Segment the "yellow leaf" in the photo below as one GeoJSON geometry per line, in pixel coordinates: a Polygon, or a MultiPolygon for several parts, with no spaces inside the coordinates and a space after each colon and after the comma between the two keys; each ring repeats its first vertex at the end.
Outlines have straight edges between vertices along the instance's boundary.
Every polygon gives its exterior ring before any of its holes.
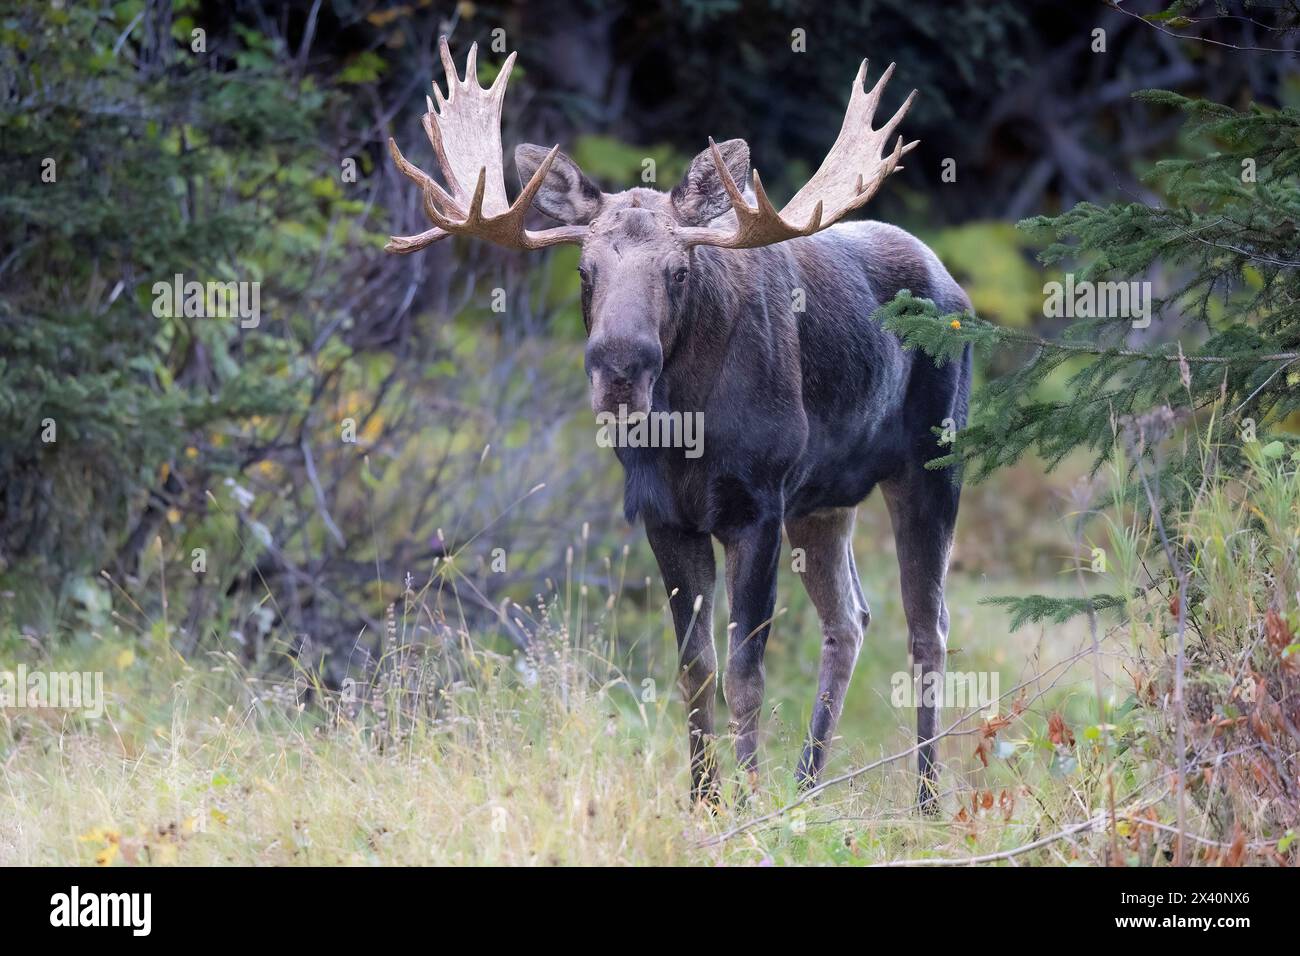
{"type": "Polygon", "coordinates": [[[376,26],[382,27],[391,22],[399,17],[409,16],[412,11],[410,6],[403,5],[389,10],[379,11],[371,13],[366,16],[367,21],[376,26]]]}
{"type": "Polygon", "coordinates": [[[115,842],[110,843],[96,855],[95,860],[96,865],[103,866],[110,866],[117,855],[119,851],[119,845],[115,842]]]}
{"type": "Polygon", "coordinates": [[[361,438],[363,442],[372,444],[377,441],[382,434],[385,423],[382,413],[374,413],[366,422],[361,432],[361,438]]]}

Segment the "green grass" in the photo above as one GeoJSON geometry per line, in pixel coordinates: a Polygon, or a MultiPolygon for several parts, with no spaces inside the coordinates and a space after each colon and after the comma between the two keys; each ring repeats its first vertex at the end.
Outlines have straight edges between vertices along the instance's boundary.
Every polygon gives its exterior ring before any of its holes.
{"type": "MultiPolygon", "coordinates": [[[[1175,794],[1174,628],[1168,572],[1161,568],[1154,529],[1127,509],[1108,509],[1091,526],[1111,558],[1107,573],[1085,576],[1092,591],[1134,595],[1123,617],[1100,619],[1095,655],[1087,617],[1010,631],[1007,613],[982,599],[1034,590],[1046,598],[1079,596],[1077,575],[988,576],[971,560],[959,560],[950,581],[950,671],[996,671],[1004,698],[996,720],[950,708],[944,711],[939,815],[916,815],[913,712],[890,701],[893,674],[908,668],[897,571],[883,513],[871,502],[861,512],[856,552],[873,617],[824,780],[861,771],[802,799],[792,780],[816,684],[819,637],[815,615],[794,574],[783,574],[767,661],[768,688],[758,774],[752,785],[735,773],[722,737],[724,800],[710,809],[689,802],[684,708],[673,685],[676,646],[658,585],[651,605],[577,585],[587,559],[580,540],[572,580],[558,582],[545,608],[529,609],[542,624],[534,653],[523,659],[492,634],[471,633],[458,615],[456,565],[437,567],[426,584],[397,597],[374,683],[349,696],[325,689],[311,672],[250,670],[234,643],[183,660],[160,623],[68,635],[49,658],[24,634],[0,635],[2,657],[50,670],[102,670],[108,699],[102,720],[35,709],[0,709],[0,864],[163,864],[860,865],[979,859],[1000,864],[1162,864],[1173,858],[1173,831],[1181,818],[1189,861],[1285,862],[1294,852],[1296,804],[1255,755],[1272,751],[1279,767],[1293,761],[1278,707],[1293,707],[1297,527],[1300,523],[1300,469],[1265,460],[1249,480],[1207,484],[1173,533],[1196,551],[1189,574],[1187,800],[1180,810],[1175,794]],[[1241,681],[1247,661],[1260,681],[1241,681]]],[[[958,542],[958,556],[977,548],[983,515],[975,511],[958,542]]],[[[714,618],[719,643],[724,632],[725,598],[714,618]]]]}
{"type": "MultiPolygon", "coordinates": [[[[398,651],[408,682],[408,718],[385,724],[369,704],[352,713],[334,697],[298,708],[295,695],[311,682],[271,684],[242,672],[233,657],[217,654],[187,662],[157,646],[130,657],[109,641],[56,663],[105,670],[110,702],[105,720],[84,721],[53,712],[6,711],[0,729],[0,863],[368,864],[385,863],[509,864],[866,863],[937,854],[952,856],[1003,849],[1029,838],[1044,825],[1040,800],[1066,814],[1069,790],[1004,767],[980,770],[971,736],[944,741],[944,814],[934,823],[909,812],[914,785],[911,756],[826,792],[789,814],[712,846],[719,835],[795,799],[792,773],[815,687],[818,643],[814,614],[796,582],[782,584],[783,613],[769,646],[769,700],[757,793],[743,791],[729,775],[726,803],[711,812],[689,805],[683,709],[672,686],[672,637],[660,618],[640,616],[641,642],[655,644],[650,653],[629,655],[639,670],[622,670],[608,662],[599,620],[579,639],[558,632],[528,681],[511,660],[460,636],[434,653],[398,651]],[[1015,790],[1015,809],[1008,824],[999,810],[954,828],[950,821],[977,787],[1015,790]],[[646,700],[646,678],[654,681],[654,700],[646,700]]],[[[886,555],[866,581],[876,615],[853,684],[828,774],[843,772],[913,745],[912,714],[889,703],[890,675],[906,668],[905,637],[892,558],[886,555]]],[[[994,586],[960,575],[952,587],[954,668],[999,668],[1004,691],[1032,669],[1033,655],[1064,655],[1075,636],[1007,635],[1003,612],[977,604],[994,586]]],[[[1067,683],[1048,696],[1053,706],[1069,706],[1067,683]]],[[[400,645],[415,634],[413,613],[401,623],[400,645]]]]}

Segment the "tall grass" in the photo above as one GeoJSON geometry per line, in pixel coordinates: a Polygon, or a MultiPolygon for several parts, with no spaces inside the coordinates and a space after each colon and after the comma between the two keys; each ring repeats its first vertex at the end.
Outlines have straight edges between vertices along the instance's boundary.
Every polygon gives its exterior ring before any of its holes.
{"type": "MultiPolygon", "coordinates": [[[[1188,503],[1163,543],[1153,541],[1159,529],[1133,521],[1126,529],[1112,523],[1112,539],[1125,556],[1122,579],[1127,593],[1141,593],[1129,606],[1132,656],[1127,669],[1133,682],[1130,760],[1162,773],[1177,827],[1171,848],[1183,862],[1292,862],[1292,844],[1300,818],[1300,652],[1295,633],[1300,620],[1300,578],[1296,560],[1300,529],[1300,453],[1288,456],[1281,442],[1247,444],[1250,471],[1236,479],[1211,479],[1184,491],[1188,503]],[[1165,568],[1155,563],[1163,551],[1168,559],[1165,568]]],[[[1169,828],[1151,811],[1150,826],[1135,824],[1128,833],[1136,855],[1169,851],[1169,828]]],[[[1205,448],[1205,467],[1212,467],[1212,449],[1205,448]]]]}
{"type": "MultiPolygon", "coordinates": [[[[1016,584],[958,572],[950,589],[954,636],[950,668],[1001,672],[1003,697],[996,715],[948,709],[944,714],[942,816],[934,821],[915,815],[912,712],[887,703],[891,674],[906,667],[894,571],[863,561],[875,613],[827,777],[841,780],[810,796],[795,792],[792,773],[811,699],[818,641],[814,616],[797,583],[784,582],[772,641],[761,770],[754,790],[732,772],[722,805],[706,809],[689,803],[683,707],[673,689],[673,638],[666,607],[631,607],[621,589],[628,557],[588,558],[585,532],[569,555],[566,577],[530,606],[502,605],[502,632],[531,635],[525,650],[469,627],[462,611],[474,581],[461,575],[454,554],[418,586],[409,579],[387,612],[377,661],[340,687],[325,687],[319,662],[290,641],[275,649],[285,666],[253,669],[233,645],[187,660],[153,627],[62,642],[56,656],[42,656],[22,634],[4,636],[5,661],[27,654],[35,666],[104,670],[110,699],[102,721],[49,710],[0,710],[0,862],[11,864],[519,864],[528,865],[989,863],[1164,865],[1182,852],[1188,863],[1282,863],[1295,859],[1297,535],[1300,483],[1294,461],[1261,451],[1249,476],[1205,482],[1166,529],[1182,582],[1167,564],[1150,512],[1127,503],[1096,509],[1076,502],[1087,528],[1083,550],[1102,545],[1109,558],[1105,573],[1076,574],[1073,554],[1051,594],[1077,595],[1077,585],[1128,596],[1118,616],[1009,630],[1004,614],[979,600],[1016,584]],[[1183,621],[1184,707],[1176,704],[1180,588],[1187,594],[1183,621]],[[608,594],[586,588],[588,562],[602,566],[608,594]]],[[[1130,502],[1138,474],[1120,462],[1110,478],[1113,501],[1130,502]]]]}

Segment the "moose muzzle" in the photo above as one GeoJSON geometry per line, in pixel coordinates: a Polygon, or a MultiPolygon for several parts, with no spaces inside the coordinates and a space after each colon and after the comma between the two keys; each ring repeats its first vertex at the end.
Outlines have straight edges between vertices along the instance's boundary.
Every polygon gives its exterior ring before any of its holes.
{"type": "Polygon", "coordinates": [[[591,402],[594,413],[646,413],[650,411],[652,389],[662,369],[662,350],[658,341],[647,338],[628,338],[606,336],[590,339],[586,351],[585,363],[590,382],[591,402]]]}

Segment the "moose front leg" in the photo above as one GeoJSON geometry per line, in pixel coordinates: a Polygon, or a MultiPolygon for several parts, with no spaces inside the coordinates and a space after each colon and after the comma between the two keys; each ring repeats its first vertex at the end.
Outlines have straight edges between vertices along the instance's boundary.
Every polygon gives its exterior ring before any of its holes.
{"type": "Polygon", "coordinates": [[[686,704],[693,801],[716,801],[717,791],[714,727],[717,663],[712,627],[712,606],[716,569],[711,536],[667,527],[646,525],[647,536],[669,593],[679,652],[678,682],[686,704]]]}
{"type": "Polygon", "coordinates": [[[781,518],[775,517],[755,522],[736,531],[718,535],[725,548],[727,585],[730,614],[728,659],[724,680],[724,694],[731,714],[738,766],[749,773],[752,783],[756,770],[757,728],[765,687],[764,653],[774,609],[781,540],[781,518]]]}

